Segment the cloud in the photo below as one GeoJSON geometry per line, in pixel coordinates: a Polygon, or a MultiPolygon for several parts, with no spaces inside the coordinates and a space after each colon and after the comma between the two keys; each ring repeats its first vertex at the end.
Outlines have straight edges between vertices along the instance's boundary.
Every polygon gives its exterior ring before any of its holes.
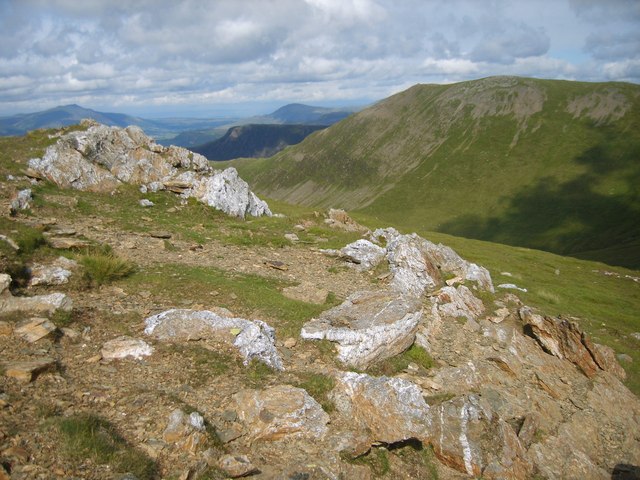
{"type": "Polygon", "coordinates": [[[87,106],[116,104],[134,107],[149,105],[184,105],[186,113],[190,107],[230,103],[268,100],[330,102],[358,99],[377,100],[413,83],[454,81],[499,74],[516,74],[557,78],[640,81],[637,67],[639,2],[618,0],[603,2],[580,0],[522,2],[458,0],[276,0],[216,0],[131,0],[125,3],[100,0],[6,0],[0,3],[0,111],[36,110],[65,103],[93,102],[87,106]]]}

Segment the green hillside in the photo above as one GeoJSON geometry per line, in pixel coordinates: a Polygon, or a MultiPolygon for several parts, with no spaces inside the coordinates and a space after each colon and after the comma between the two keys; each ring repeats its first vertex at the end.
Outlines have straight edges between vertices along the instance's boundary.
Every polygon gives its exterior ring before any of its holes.
{"type": "Polygon", "coordinates": [[[413,230],[428,230],[531,248],[637,268],[640,262],[640,85],[617,83],[589,83],[504,77],[491,78],[449,85],[417,85],[352,116],[267,160],[241,160],[234,165],[259,193],[284,201],[317,207],[339,207],[359,211],[383,222],[392,222],[413,230]]]}

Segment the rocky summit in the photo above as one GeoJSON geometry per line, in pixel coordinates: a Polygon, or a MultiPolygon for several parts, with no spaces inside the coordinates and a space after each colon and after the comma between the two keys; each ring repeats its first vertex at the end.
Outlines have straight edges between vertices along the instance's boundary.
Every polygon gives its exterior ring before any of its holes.
{"type": "MultiPolygon", "coordinates": [[[[231,170],[215,173],[199,157],[181,149],[158,147],[137,128],[122,129],[85,124],[80,130],[49,133],[40,158],[21,157],[23,164],[1,180],[0,260],[0,479],[95,479],[116,480],[241,478],[272,479],[594,479],[637,478],[640,462],[640,400],[627,386],[632,358],[596,341],[588,332],[589,322],[529,305],[525,291],[494,289],[494,277],[512,275],[484,267],[441,243],[391,228],[368,230],[345,213],[289,210],[275,216],[231,170]]],[[[626,282],[636,288],[635,280],[606,276],[607,281],[626,282]]]]}

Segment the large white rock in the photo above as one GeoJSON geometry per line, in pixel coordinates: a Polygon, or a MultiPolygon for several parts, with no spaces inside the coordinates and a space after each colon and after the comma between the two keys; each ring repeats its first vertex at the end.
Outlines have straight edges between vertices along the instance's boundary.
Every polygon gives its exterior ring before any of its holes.
{"type": "Polygon", "coordinates": [[[379,292],[358,292],[350,296],[340,305],[324,312],[320,316],[305,323],[301,331],[301,337],[307,339],[325,339],[337,343],[338,359],[345,364],[358,368],[366,368],[373,363],[397,355],[412,345],[422,313],[421,302],[415,298],[401,296],[394,292],[379,292]]]}
{"type": "Polygon", "coordinates": [[[239,177],[237,171],[232,167],[208,177],[204,177],[196,181],[189,191],[185,192],[185,196],[192,197],[229,215],[242,218],[247,215],[256,216],[266,215],[271,217],[272,213],[267,204],[250,191],[247,183],[239,177]]]}
{"type": "Polygon", "coordinates": [[[233,344],[243,354],[245,366],[254,358],[277,370],[284,370],[283,364],[275,345],[275,330],[264,322],[259,320],[250,321],[245,319],[226,316],[223,312],[201,311],[185,309],[173,309],[148,317],[145,321],[145,334],[159,340],[184,341],[203,339],[212,339],[233,344]]]}
{"type": "Polygon", "coordinates": [[[355,265],[357,270],[366,271],[376,267],[384,260],[386,253],[385,249],[365,239],[360,239],[348,245],[339,250],[320,250],[324,253],[331,256],[339,257],[355,265]]]}
{"type": "Polygon", "coordinates": [[[132,357],[138,360],[145,356],[150,356],[153,352],[153,347],[142,340],[124,336],[122,337],[108,341],[104,344],[101,350],[102,359],[120,359],[128,357],[132,357]]]}

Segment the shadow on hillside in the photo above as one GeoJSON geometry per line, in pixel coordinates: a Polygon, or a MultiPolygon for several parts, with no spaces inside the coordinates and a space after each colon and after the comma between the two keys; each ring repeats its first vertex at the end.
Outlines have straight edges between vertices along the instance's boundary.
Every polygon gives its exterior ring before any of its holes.
{"type": "Polygon", "coordinates": [[[512,198],[502,198],[509,204],[504,215],[485,218],[475,215],[461,216],[443,225],[439,231],[454,235],[549,251],[560,254],[601,261],[610,264],[640,269],[640,147],[621,148],[616,138],[611,140],[589,149],[576,159],[576,163],[587,167],[586,172],[568,181],[562,182],[555,178],[545,177],[512,198]],[[614,177],[618,185],[625,185],[626,193],[609,193],[602,181],[614,177]]]}

